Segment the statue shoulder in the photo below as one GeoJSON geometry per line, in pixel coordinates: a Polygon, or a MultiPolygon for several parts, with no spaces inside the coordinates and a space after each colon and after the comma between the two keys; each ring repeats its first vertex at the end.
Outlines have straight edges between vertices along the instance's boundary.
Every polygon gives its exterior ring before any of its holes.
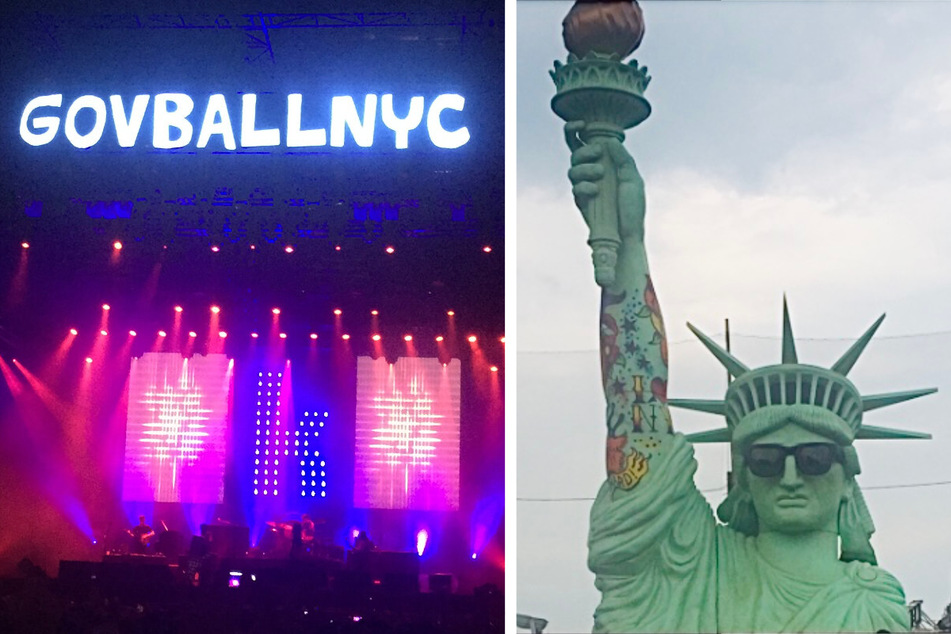
{"type": "Polygon", "coordinates": [[[845,575],[851,582],[860,587],[879,593],[892,595],[904,603],[904,593],[900,582],[890,573],[881,567],[864,562],[853,561],[847,563],[843,563],[845,575]]]}

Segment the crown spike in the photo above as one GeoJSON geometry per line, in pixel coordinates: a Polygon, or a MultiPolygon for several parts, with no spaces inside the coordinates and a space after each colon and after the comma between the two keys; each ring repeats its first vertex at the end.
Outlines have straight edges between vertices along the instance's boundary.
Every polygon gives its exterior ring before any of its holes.
{"type": "Polygon", "coordinates": [[[863,412],[885,407],[931,394],[937,392],[937,388],[927,388],[916,390],[874,395],[862,396],[862,404],[863,412]]]}
{"type": "Polygon", "coordinates": [[[928,433],[917,432],[900,430],[891,428],[864,425],[858,430],[855,439],[881,439],[885,440],[906,439],[931,439],[932,435],[928,433]]]}
{"type": "Polygon", "coordinates": [[[719,415],[725,415],[725,401],[721,400],[682,399],[668,399],[669,406],[690,410],[697,411],[719,415]]]}
{"type": "Polygon", "coordinates": [[[687,326],[700,340],[728,371],[734,378],[738,377],[750,371],[749,368],[688,322],[687,326]]]}
{"type": "Polygon", "coordinates": [[[786,296],[783,294],[783,328],[782,351],[782,364],[794,364],[798,363],[798,358],[795,346],[795,342],[792,331],[786,296]]]}
{"type": "Polygon", "coordinates": [[[861,355],[874,334],[885,318],[885,314],[882,314],[876,321],[846,352],[832,367],[831,370],[844,376],[847,375],[861,355]]]}

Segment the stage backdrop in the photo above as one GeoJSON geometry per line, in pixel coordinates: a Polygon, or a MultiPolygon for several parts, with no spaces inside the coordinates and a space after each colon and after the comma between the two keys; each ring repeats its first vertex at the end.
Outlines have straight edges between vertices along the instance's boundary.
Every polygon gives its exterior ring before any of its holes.
{"type": "Polygon", "coordinates": [[[435,510],[457,510],[459,506],[460,360],[454,359],[445,365],[435,358],[405,357],[392,364],[384,358],[359,357],[357,367],[357,390],[354,507],[361,508],[435,510]]]}

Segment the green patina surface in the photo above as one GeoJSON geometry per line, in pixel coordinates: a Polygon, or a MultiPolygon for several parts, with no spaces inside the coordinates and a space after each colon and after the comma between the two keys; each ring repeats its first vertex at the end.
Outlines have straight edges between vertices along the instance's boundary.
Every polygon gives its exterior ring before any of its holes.
{"type": "Polygon", "coordinates": [[[589,564],[603,597],[595,615],[595,632],[778,632],[782,631],[843,632],[908,631],[910,623],[901,585],[878,565],[869,539],[875,528],[855,478],[860,472],[855,439],[927,438],[925,434],[862,425],[862,413],[934,392],[928,389],[863,397],[847,376],[883,320],[879,319],[830,369],[799,363],[786,303],[780,364],[752,370],[694,327],[693,332],[734,377],[723,400],[667,400],[668,360],[664,323],[650,275],[644,243],[645,195],[643,178],[623,144],[624,130],[644,120],[651,110],[642,96],[649,79],[644,70],[615,56],[592,53],[581,59],[572,55],[552,73],[558,91],[551,107],[566,120],[565,135],[572,153],[569,174],[576,203],[589,226],[596,280],[602,288],[600,327],[602,380],[606,401],[606,479],[591,510],[589,564]],[[691,442],[731,442],[734,484],[715,515],[692,481],[696,468],[691,442]],[[669,405],[725,416],[726,427],[685,437],[674,432],[669,405]],[[828,459],[809,459],[815,446],[828,459]]]}

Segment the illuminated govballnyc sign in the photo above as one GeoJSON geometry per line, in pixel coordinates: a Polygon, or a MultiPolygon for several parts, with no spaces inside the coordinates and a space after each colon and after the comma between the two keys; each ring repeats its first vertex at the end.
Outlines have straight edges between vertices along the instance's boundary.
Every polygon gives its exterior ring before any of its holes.
{"type": "Polygon", "coordinates": [[[63,114],[64,102],[62,93],[36,97],[28,102],[22,113],[19,130],[21,138],[31,146],[42,146],[52,142],[62,126],[66,138],[75,148],[90,148],[103,140],[107,122],[111,119],[118,146],[132,149],[140,139],[140,132],[151,104],[152,123],[151,146],[157,149],[176,149],[192,145],[200,149],[209,145],[213,138],[226,149],[271,147],[306,148],[327,146],[344,147],[348,129],[356,146],[370,147],[374,144],[378,111],[381,124],[394,133],[396,149],[408,149],[412,133],[414,147],[426,138],[436,148],[457,149],[470,141],[469,129],[463,125],[448,130],[443,119],[456,120],[460,115],[453,116],[449,111],[463,112],[466,98],[456,94],[441,94],[428,101],[420,95],[397,101],[392,94],[368,94],[363,96],[362,114],[352,96],[335,96],[331,98],[329,136],[326,128],[301,129],[303,98],[300,93],[288,94],[286,100],[286,128],[256,128],[257,95],[246,93],[241,96],[240,126],[238,138],[224,94],[212,94],[207,99],[200,122],[191,116],[195,113],[195,99],[184,93],[161,93],[154,96],[144,94],[135,96],[130,103],[119,95],[110,95],[107,100],[94,95],[82,95],[73,100],[63,114]]]}

